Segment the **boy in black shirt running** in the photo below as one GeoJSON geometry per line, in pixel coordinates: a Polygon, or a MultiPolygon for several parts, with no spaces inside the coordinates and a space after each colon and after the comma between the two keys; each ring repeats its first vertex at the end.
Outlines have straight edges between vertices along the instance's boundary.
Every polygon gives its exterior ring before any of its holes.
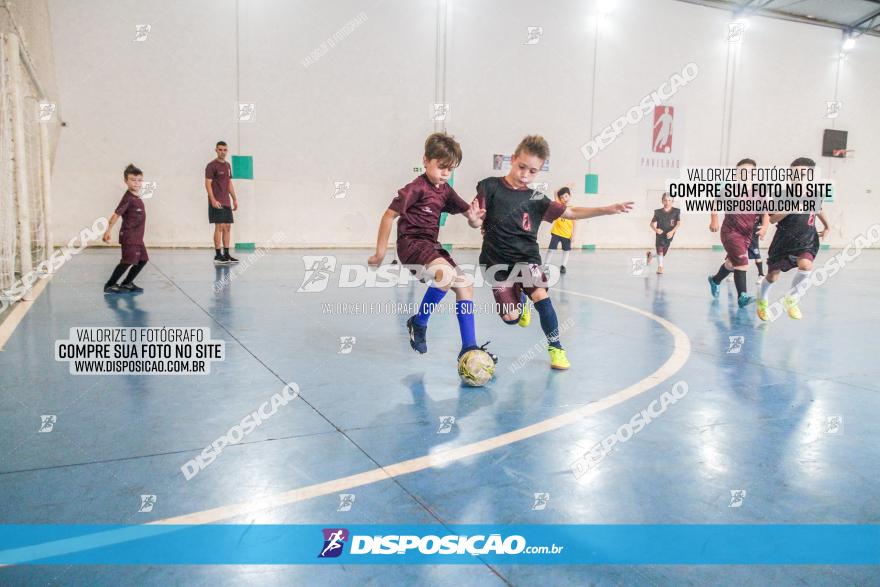
{"type": "MultiPolygon", "coordinates": [[[[778,213],[770,215],[770,222],[776,224],[776,230],[768,252],[768,272],[760,287],[757,305],[757,316],[764,321],[768,320],[769,294],[771,287],[778,279],[781,272],[797,269],[788,292],[783,298],[783,305],[791,319],[801,319],[802,315],[798,303],[800,295],[799,285],[810,277],[814,261],[820,248],[819,235],[815,225],[816,213],[778,213]]],[[[791,167],[805,175],[807,169],[815,167],[815,163],[811,158],[801,157],[792,162],[791,167]]],[[[825,226],[824,233],[829,229],[824,216],[819,212],[819,218],[825,226]]]]}
{"type": "MultiPolygon", "coordinates": [[[[670,247],[674,236],[677,232],[681,224],[681,210],[672,206],[671,198],[668,193],[664,193],[661,199],[662,207],[655,210],[651,221],[650,226],[655,235],[655,249],[657,254],[658,264],[657,274],[663,274],[664,270],[664,258],[670,247]]],[[[650,264],[653,256],[651,251],[647,251],[647,263],[650,264]]]]}
{"type": "Polygon", "coordinates": [[[570,365],[559,339],[558,320],[547,291],[547,280],[542,270],[537,235],[541,220],[551,222],[560,217],[577,220],[598,216],[630,212],[633,202],[620,203],[602,207],[566,207],[527,187],[537,176],[545,160],[549,158],[549,147],[544,137],[533,135],[524,138],[514,152],[509,173],[504,177],[490,177],[478,182],[476,197],[481,209],[486,210],[482,224],[484,236],[479,262],[490,269],[488,278],[493,284],[493,292],[502,319],[505,323],[525,327],[531,322],[527,296],[533,301],[540,317],[541,326],[547,339],[552,369],[568,369],[570,365]]]}

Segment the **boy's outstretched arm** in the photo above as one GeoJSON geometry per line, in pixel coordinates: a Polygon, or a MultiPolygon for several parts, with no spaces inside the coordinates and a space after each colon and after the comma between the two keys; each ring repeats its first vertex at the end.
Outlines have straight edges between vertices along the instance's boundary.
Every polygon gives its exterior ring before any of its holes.
{"type": "Polygon", "coordinates": [[[825,238],[829,231],[831,227],[824,212],[820,211],[818,214],[818,219],[822,222],[823,226],[823,230],[819,232],[820,238],[825,238]]]}
{"type": "Polygon", "coordinates": [[[601,207],[577,207],[567,208],[562,215],[564,218],[577,220],[590,218],[600,216],[627,213],[631,210],[634,204],[633,202],[623,202],[601,207]]]}
{"type": "Polygon", "coordinates": [[[481,228],[486,212],[481,206],[478,198],[475,198],[471,203],[469,208],[465,213],[466,218],[467,216],[469,226],[473,228],[481,228]]]}
{"type": "Polygon", "coordinates": [[[390,235],[393,222],[399,215],[395,210],[387,209],[383,215],[380,222],[378,234],[375,254],[368,259],[368,264],[373,267],[380,265],[386,253],[388,240],[390,235]]]}
{"type": "Polygon", "coordinates": [[[119,216],[114,212],[111,216],[109,220],[107,228],[102,238],[103,242],[108,243],[110,242],[112,228],[119,218],[119,216]]]}

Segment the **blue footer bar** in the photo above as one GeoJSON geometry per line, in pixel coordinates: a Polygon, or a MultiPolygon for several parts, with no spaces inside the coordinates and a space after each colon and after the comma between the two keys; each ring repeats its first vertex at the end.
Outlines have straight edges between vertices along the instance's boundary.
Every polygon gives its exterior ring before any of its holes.
{"type": "Polygon", "coordinates": [[[0,530],[0,564],[367,564],[670,564],[693,565],[736,564],[779,564],[880,565],[880,525],[453,525],[347,525],[1,525],[0,530]]]}

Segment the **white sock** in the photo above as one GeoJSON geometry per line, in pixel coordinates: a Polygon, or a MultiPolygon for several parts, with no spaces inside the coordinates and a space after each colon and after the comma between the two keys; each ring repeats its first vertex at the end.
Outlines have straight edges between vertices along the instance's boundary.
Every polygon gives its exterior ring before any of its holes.
{"type": "Polygon", "coordinates": [[[552,249],[548,249],[547,252],[544,265],[545,263],[546,267],[551,265],[551,260],[556,250],[552,249]]]}
{"type": "Polygon", "coordinates": [[[659,267],[663,267],[664,260],[664,256],[663,254],[659,254],[657,255],[659,267]]]}
{"type": "Polygon", "coordinates": [[[759,299],[764,300],[768,300],[769,292],[773,284],[770,280],[765,278],[761,283],[759,287],[759,299]]]}
{"type": "Polygon", "coordinates": [[[807,279],[808,279],[812,271],[798,270],[793,279],[788,295],[795,297],[798,297],[798,285],[807,279]]]}
{"type": "Polygon", "coordinates": [[[562,266],[564,266],[568,264],[568,262],[570,251],[563,251],[562,256],[562,266]]]}

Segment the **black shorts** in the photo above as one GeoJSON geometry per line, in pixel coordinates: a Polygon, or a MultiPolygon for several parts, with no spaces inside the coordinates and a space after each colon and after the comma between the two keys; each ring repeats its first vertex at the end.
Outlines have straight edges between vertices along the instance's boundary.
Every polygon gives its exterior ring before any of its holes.
{"type": "Polygon", "coordinates": [[[564,237],[551,233],[551,238],[549,246],[549,249],[554,250],[558,248],[557,245],[561,243],[563,251],[571,251],[571,239],[564,237]]]}
{"type": "Polygon", "coordinates": [[[768,267],[770,271],[779,270],[784,272],[796,267],[798,259],[805,258],[811,261],[815,259],[820,248],[819,236],[814,229],[810,232],[782,233],[777,229],[768,251],[768,267]]]}
{"type": "Polygon", "coordinates": [[[673,240],[662,235],[655,235],[655,249],[658,255],[666,255],[673,240]]]}
{"type": "Polygon", "coordinates": [[[499,315],[503,316],[512,312],[521,312],[522,292],[529,296],[539,288],[548,289],[548,277],[543,271],[540,264],[528,263],[512,267],[506,272],[501,270],[495,275],[490,275],[489,279],[498,280],[505,276],[517,275],[518,272],[526,271],[531,277],[527,284],[518,279],[508,282],[491,282],[494,297],[499,315]]]}
{"type": "Polygon", "coordinates": [[[231,207],[225,206],[217,209],[209,204],[209,223],[214,224],[231,224],[234,222],[233,217],[233,212],[231,207]]]}

